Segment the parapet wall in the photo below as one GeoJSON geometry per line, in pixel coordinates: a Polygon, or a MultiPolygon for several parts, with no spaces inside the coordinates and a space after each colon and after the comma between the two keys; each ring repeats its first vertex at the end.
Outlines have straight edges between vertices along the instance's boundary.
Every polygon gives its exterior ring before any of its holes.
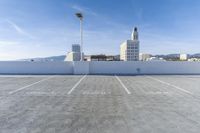
{"type": "Polygon", "coordinates": [[[144,62],[137,61],[133,62],[126,62],[114,61],[106,62],[102,61],[84,62],[31,62],[7,61],[4,61],[0,62],[0,74],[123,74],[127,75],[142,74],[200,74],[200,62],[173,62],[175,61],[169,62],[160,61],[144,62]]]}
{"type": "Polygon", "coordinates": [[[136,62],[91,62],[90,65],[90,74],[200,74],[200,62],[172,62],[162,61],[142,62],[138,61],[136,62]]]}
{"type": "Polygon", "coordinates": [[[72,62],[35,62],[17,61],[3,61],[1,62],[0,63],[0,74],[42,74],[73,74],[73,66],[72,62]]]}

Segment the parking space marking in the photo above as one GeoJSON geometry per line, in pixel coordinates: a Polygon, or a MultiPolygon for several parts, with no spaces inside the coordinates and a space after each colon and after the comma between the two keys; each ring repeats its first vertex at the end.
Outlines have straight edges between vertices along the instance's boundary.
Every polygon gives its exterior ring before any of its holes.
{"type": "Polygon", "coordinates": [[[120,79],[119,77],[115,75],[116,79],[118,80],[121,85],[125,90],[127,93],[127,94],[131,94],[131,93],[128,89],[120,79]]]}
{"type": "Polygon", "coordinates": [[[72,88],[68,93],[69,96],[81,82],[87,75],[84,75],[72,88]]]}
{"type": "Polygon", "coordinates": [[[28,88],[29,87],[30,87],[39,83],[43,82],[52,78],[56,76],[50,76],[52,77],[45,78],[41,80],[34,83],[28,85],[20,88],[16,90],[9,92],[10,96],[11,95],[18,92],[28,88]]]}
{"type": "Polygon", "coordinates": [[[169,83],[158,79],[151,76],[146,76],[149,78],[161,83],[175,88],[179,90],[188,94],[192,95],[194,94],[184,89],[169,83]]]}

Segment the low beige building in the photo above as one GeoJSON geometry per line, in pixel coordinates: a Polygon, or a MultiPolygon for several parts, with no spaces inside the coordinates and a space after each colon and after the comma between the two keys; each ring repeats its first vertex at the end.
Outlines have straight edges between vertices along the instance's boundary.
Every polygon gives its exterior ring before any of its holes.
{"type": "Polygon", "coordinates": [[[180,60],[185,61],[188,59],[188,55],[186,54],[180,54],[180,60]]]}
{"type": "Polygon", "coordinates": [[[139,56],[139,60],[142,61],[147,61],[150,57],[151,59],[151,54],[140,53],[139,56]]]}

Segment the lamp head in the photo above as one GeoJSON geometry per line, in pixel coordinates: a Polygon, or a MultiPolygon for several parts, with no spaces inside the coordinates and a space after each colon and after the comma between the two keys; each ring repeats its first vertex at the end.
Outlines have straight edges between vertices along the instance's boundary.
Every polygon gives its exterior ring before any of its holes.
{"type": "Polygon", "coordinates": [[[81,19],[82,21],[83,17],[82,13],[76,13],[75,15],[80,19],[81,19]]]}

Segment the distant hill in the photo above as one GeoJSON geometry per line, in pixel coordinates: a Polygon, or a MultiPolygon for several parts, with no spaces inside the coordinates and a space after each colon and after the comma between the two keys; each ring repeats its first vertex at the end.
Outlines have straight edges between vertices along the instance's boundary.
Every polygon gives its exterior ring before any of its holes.
{"type": "MultiPolygon", "coordinates": [[[[36,58],[22,59],[19,61],[38,61],[36,62],[40,61],[44,62],[45,61],[64,61],[66,57],[65,55],[61,55],[59,56],[55,56],[40,58],[36,58]]],[[[165,55],[151,55],[153,56],[166,59],[166,60],[171,59],[169,60],[173,59],[171,60],[175,59],[173,60],[178,60],[180,55],[181,54],[169,54],[165,55]]],[[[188,57],[191,58],[200,58],[200,53],[195,53],[197,54],[189,54],[188,57]]]]}
{"type": "Polygon", "coordinates": [[[19,60],[21,61],[34,61],[39,62],[52,61],[64,61],[66,57],[65,55],[61,55],[59,56],[55,56],[40,58],[34,58],[24,59],[19,60]]]}
{"type": "MultiPolygon", "coordinates": [[[[168,61],[179,61],[180,59],[180,54],[169,54],[165,55],[154,55],[155,57],[162,58],[168,61]]],[[[188,58],[200,58],[200,53],[195,53],[197,54],[188,54],[188,58]]]]}
{"type": "MultiPolygon", "coordinates": [[[[180,54],[169,54],[165,55],[155,55],[155,56],[160,57],[164,57],[167,58],[165,57],[172,58],[179,58],[180,54]]],[[[199,58],[200,58],[200,53],[195,53],[197,54],[188,54],[188,57],[199,58]]]]}
{"type": "Polygon", "coordinates": [[[165,55],[155,55],[156,57],[163,58],[179,58],[180,54],[169,54],[165,55]]]}
{"type": "Polygon", "coordinates": [[[196,58],[200,58],[200,53],[195,53],[197,54],[190,55],[191,57],[196,58]]]}

